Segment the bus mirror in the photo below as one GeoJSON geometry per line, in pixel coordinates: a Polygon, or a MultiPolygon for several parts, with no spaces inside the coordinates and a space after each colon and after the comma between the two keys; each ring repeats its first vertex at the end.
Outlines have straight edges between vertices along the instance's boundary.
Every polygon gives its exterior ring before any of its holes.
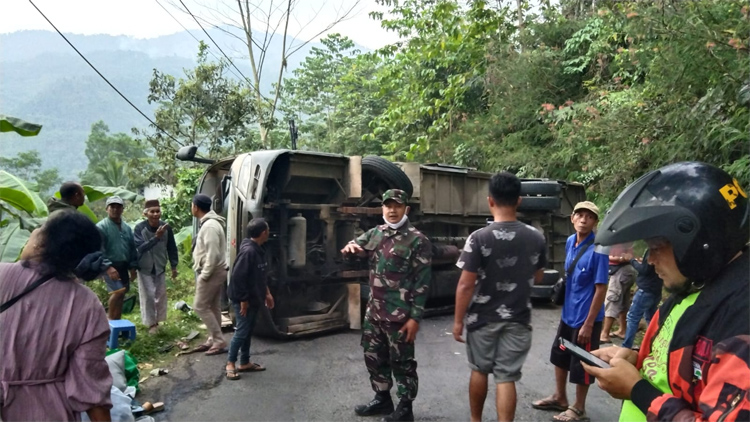
{"type": "Polygon", "coordinates": [[[175,157],[179,160],[184,161],[190,161],[209,164],[213,164],[214,160],[196,157],[196,153],[198,148],[197,146],[192,145],[181,147],[177,152],[175,157]]]}

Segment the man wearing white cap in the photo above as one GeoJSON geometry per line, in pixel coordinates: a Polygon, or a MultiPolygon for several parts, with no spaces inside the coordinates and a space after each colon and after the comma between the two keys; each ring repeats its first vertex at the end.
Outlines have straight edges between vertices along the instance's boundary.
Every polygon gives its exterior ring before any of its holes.
{"type": "Polygon", "coordinates": [[[135,278],[138,265],[138,258],[132,230],[122,219],[124,204],[123,200],[118,196],[112,196],[107,199],[106,206],[108,217],[98,222],[97,226],[103,236],[103,253],[105,265],[109,265],[103,277],[110,294],[108,305],[108,319],[117,320],[121,318],[124,297],[130,286],[130,280],[135,278]]]}
{"type": "Polygon", "coordinates": [[[562,411],[552,419],[560,421],[586,420],[585,403],[589,387],[594,382],[594,378],[584,371],[580,361],[572,355],[560,349],[559,344],[560,337],[572,342],[589,351],[598,349],[604,314],[603,305],[607,289],[609,256],[594,246],[595,228],[599,219],[599,208],[589,200],[577,203],[570,219],[576,232],[567,239],[565,264],[566,277],[565,299],[560,323],[551,350],[550,361],[555,367],[556,392],[550,396],[532,403],[535,409],[562,411]],[[571,405],[567,399],[566,387],[569,372],[571,383],[576,385],[575,401],[571,405]]]}

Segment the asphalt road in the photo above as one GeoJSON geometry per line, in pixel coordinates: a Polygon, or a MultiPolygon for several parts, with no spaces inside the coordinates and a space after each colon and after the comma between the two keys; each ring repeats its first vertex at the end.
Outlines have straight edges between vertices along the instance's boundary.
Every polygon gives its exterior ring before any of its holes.
{"type": "MultiPolygon", "coordinates": [[[[166,411],[154,415],[157,421],[371,421],[380,418],[359,418],[353,412],[354,405],[368,401],[373,397],[359,344],[360,331],[345,331],[311,338],[286,342],[254,338],[251,349],[253,360],[267,367],[265,372],[242,374],[242,379],[235,381],[225,380],[223,368],[227,355],[209,357],[197,354],[178,358],[168,375],[145,381],[139,400],[164,401],[166,411]]],[[[426,319],[422,322],[416,345],[420,385],[419,395],[414,404],[415,419],[426,421],[457,421],[469,419],[468,386],[470,371],[467,366],[465,346],[455,341],[450,333],[452,329],[452,316],[439,316],[426,319]]],[[[529,402],[550,394],[554,387],[554,370],[548,359],[550,346],[556,330],[560,309],[552,306],[535,306],[533,313],[533,345],[523,370],[523,378],[517,385],[518,402],[516,421],[549,421],[555,413],[532,409],[529,402]]],[[[587,412],[592,421],[617,420],[621,404],[593,385],[590,390],[587,402],[587,412]]],[[[494,401],[494,385],[490,376],[490,389],[484,412],[484,420],[496,420],[494,401]]],[[[569,399],[573,402],[574,386],[568,385],[569,399]]]]}

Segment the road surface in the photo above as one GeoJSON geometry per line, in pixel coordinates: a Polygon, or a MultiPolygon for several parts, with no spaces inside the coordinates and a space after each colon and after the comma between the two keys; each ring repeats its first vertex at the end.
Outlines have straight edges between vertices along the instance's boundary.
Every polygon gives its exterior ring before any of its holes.
{"type": "MultiPolygon", "coordinates": [[[[212,357],[196,354],[178,358],[168,375],[145,381],[139,400],[164,401],[166,411],[153,415],[158,421],[373,421],[380,418],[360,418],[353,413],[354,405],[370,401],[372,395],[359,343],[360,331],[346,331],[311,338],[286,342],[254,338],[251,349],[253,360],[267,367],[265,372],[241,374],[242,380],[228,381],[223,370],[227,354],[212,357]]],[[[452,338],[452,315],[428,318],[422,322],[416,345],[419,377],[419,395],[413,406],[416,420],[429,421],[457,421],[469,419],[468,391],[469,371],[466,360],[465,346],[452,338]]],[[[534,328],[532,348],[524,367],[522,380],[517,385],[518,402],[516,421],[549,421],[555,413],[532,409],[529,402],[552,393],[554,383],[554,370],[548,359],[550,346],[556,331],[560,308],[542,305],[534,307],[532,324],[534,328]]],[[[620,403],[593,385],[590,390],[587,402],[587,412],[592,421],[608,421],[618,419],[620,403]]],[[[492,377],[483,417],[487,421],[496,420],[492,377]]],[[[574,386],[568,385],[569,400],[573,401],[574,386]]]]}

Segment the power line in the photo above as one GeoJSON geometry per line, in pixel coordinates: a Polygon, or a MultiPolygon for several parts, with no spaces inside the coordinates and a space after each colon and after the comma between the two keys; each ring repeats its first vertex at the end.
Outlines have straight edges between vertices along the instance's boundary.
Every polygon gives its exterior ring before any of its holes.
{"type": "Polygon", "coordinates": [[[159,130],[164,133],[180,145],[180,141],[178,140],[168,132],[160,127],[150,118],[135,105],[120,91],[85,57],[45,15],[34,3],[33,0],[28,0],[44,18],[55,30],[95,72],[114,90],[132,107],[145,118],[155,127],[159,130]]]}
{"type": "MultiPolygon", "coordinates": [[[[159,0],[155,0],[158,5],[176,22],[196,41],[199,43],[202,42],[196,36],[192,34],[192,32],[181,23],[175,16],[171,14],[168,9],[159,2],[159,0]]],[[[220,60],[218,56],[209,49],[209,53],[218,60],[220,60]]],[[[240,76],[231,69],[229,69],[236,78],[241,79],[240,76]]]]}
{"type": "Polygon", "coordinates": [[[242,76],[246,81],[262,98],[268,102],[270,102],[260,91],[258,86],[256,86],[245,76],[228,56],[215,41],[206,30],[197,18],[189,9],[182,0],[179,0],[182,5],[203,31],[205,34],[217,48],[221,53],[228,61],[242,76]]]}

